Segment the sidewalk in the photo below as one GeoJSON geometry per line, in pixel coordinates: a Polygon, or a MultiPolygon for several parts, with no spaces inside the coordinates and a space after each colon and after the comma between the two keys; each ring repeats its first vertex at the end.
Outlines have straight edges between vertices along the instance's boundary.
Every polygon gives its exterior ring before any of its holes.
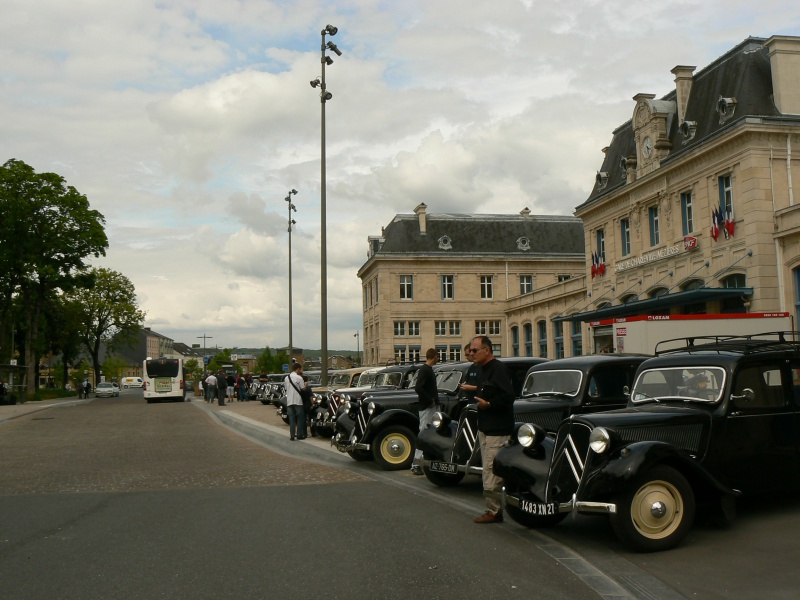
{"type": "Polygon", "coordinates": [[[21,404],[9,405],[0,405],[0,424],[15,418],[50,408],[62,406],[72,406],[92,401],[92,399],[78,399],[74,397],[26,402],[21,404]]]}

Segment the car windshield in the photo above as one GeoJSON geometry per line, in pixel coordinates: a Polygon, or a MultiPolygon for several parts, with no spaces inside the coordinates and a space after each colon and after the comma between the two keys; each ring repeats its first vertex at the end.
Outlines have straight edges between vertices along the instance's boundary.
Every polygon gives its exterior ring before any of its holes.
{"type": "Polygon", "coordinates": [[[100,383],[96,386],[99,388],[111,388],[113,387],[111,383],[100,383]]]}
{"type": "Polygon", "coordinates": [[[675,399],[685,401],[711,403],[719,401],[725,384],[725,370],[720,367],[704,366],[647,369],[639,374],[632,391],[631,397],[632,403],[640,403],[675,399]]]}
{"type": "Polygon", "coordinates": [[[378,376],[378,372],[365,372],[360,375],[358,382],[358,387],[374,386],[378,376]]]}
{"type": "Polygon", "coordinates": [[[397,387],[400,385],[402,378],[402,373],[397,371],[393,372],[379,373],[376,380],[375,386],[392,386],[397,387]]]}
{"type": "Polygon", "coordinates": [[[583,376],[582,372],[578,370],[551,370],[549,371],[536,371],[528,374],[522,392],[522,397],[531,396],[537,396],[552,395],[573,397],[578,394],[583,376]]]}
{"type": "Polygon", "coordinates": [[[448,371],[440,371],[436,373],[437,385],[437,390],[444,392],[455,392],[460,384],[462,375],[461,371],[452,370],[448,371]]]}
{"type": "Polygon", "coordinates": [[[350,383],[350,373],[340,373],[333,376],[329,381],[329,386],[348,386],[350,383]]]}

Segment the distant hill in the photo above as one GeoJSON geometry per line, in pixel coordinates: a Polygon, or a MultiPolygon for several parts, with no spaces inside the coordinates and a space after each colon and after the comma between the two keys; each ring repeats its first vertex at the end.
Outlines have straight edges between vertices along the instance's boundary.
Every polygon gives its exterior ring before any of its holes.
{"type": "MultiPolygon", "coordinates": [[[[264,352],[265,348],[236,348],[231,350],[232,354],[252,354],[258,357],[264,352]]],[[[328,356],[340,355],[341,356],[356,358],[357,353],[356,350],[351,349],[347,350],[328,350],[328,356]]],[[[303,348],[303,355],[308,358],[317,359],[321,359],[322,349],[307,349],[303,348]]],[[[271,348],[274,356],[276,352],[275,348],[271,348]]]]}

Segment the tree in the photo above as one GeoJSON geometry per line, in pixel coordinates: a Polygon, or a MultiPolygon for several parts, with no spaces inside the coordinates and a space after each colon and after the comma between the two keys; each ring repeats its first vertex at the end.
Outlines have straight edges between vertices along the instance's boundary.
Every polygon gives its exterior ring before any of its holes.
{"type": "Polygon", "coordinates": [[[283,352],[273,356],[271,349],[267,346],[257,360],[257,367],[260,372],[271,373],[281,373],[283,370],[283,365],[291,362],[289,355],[283,352]]]}
{"type": "Polygon", "coordinates": [[[107,350],[112,352],[115,347],[128,344],[141,329],[145,318],[145,313],[138,308],[133,285],[127,277],[115,271],[103,268],[91,270],[95,280],[95,287],[91,289],[75,289],[68,297],[79,307],[81,324],[79,337],[91,356],[94,368],[96,384],[100,373],[99,355],[102,344],[106,344],[107,350]]]}
{"type": "Polygon", "coordinates": [[[104,218],[99,212],[90,209],[88,200],[73,187],[67,185],[64,178],[54,173],[36,173],[34,169],[21,161],[12,158],[0,168],[0,305],[0,316],[3,324],[7,324],[7,314],[15,297],[19,299],[25,336],[24,341],[28,394],[34,394],[37,382],[35,370],[38,364],[37,347],[43,306],[58,290],[69,292],[79,287],[91,286],[92,282],[85,259],[105,255],[108,242],[104,229],[104,218]]]}
{"type": "Polygon", "coordinates": [[[120,381],[123,373],[127,365],[126,361],[122,358],[117,356],[113,356],[109,355],[102,363],[102,373],[107,381],[120,381]]]}

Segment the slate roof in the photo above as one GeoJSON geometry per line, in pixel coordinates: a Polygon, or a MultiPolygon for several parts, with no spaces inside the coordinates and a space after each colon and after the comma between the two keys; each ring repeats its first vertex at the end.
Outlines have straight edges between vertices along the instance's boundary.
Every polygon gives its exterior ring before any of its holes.
{"type": "Polygon", "coordinates": [[[421,255],[444,257],[484,256],[545,257],[584,258],[584,233],[582,219],[568,216],[462,214],[426,214],[426,234],[420,232],[419,217],[415,214],[398,214],[383,231],[383,243],[370,260],[380,256],[421,255]],[[523,249],[526,241],[520,238],[526,238],[528,249],[523,249]]]}
{"type": "MultiPolygon", "coordinates": [[[[703,69],[695,73],[685,112],[685,120],[697,123],[694,137],[688,140],[682,135],[676,114],[672,119],[668,136],[672,146],[669,156],[661,161],[662,166],[668,164],[717,135],[736,126],[747,117],[773,118],[782,116],[774,105],[771,68],[767,49],[764,45],[766,38],[750,37],[703,69]],[[716,109],[720,97],[736,99],[735,112],[731,118],[722,123],[716,109]]],[[[625,174],[621,166],[621,159],[636,154],[632,121],[627,121],[614,131],[612,140],[599,171],[608,173],[608,182],[602,189],[597,181],[587,200],[576,208],[581,209],[600,198],[614,193],[626,184],[625,174]]],[[[675,102],[677,96],[674,89],[660,100],[675,102]]]]}

